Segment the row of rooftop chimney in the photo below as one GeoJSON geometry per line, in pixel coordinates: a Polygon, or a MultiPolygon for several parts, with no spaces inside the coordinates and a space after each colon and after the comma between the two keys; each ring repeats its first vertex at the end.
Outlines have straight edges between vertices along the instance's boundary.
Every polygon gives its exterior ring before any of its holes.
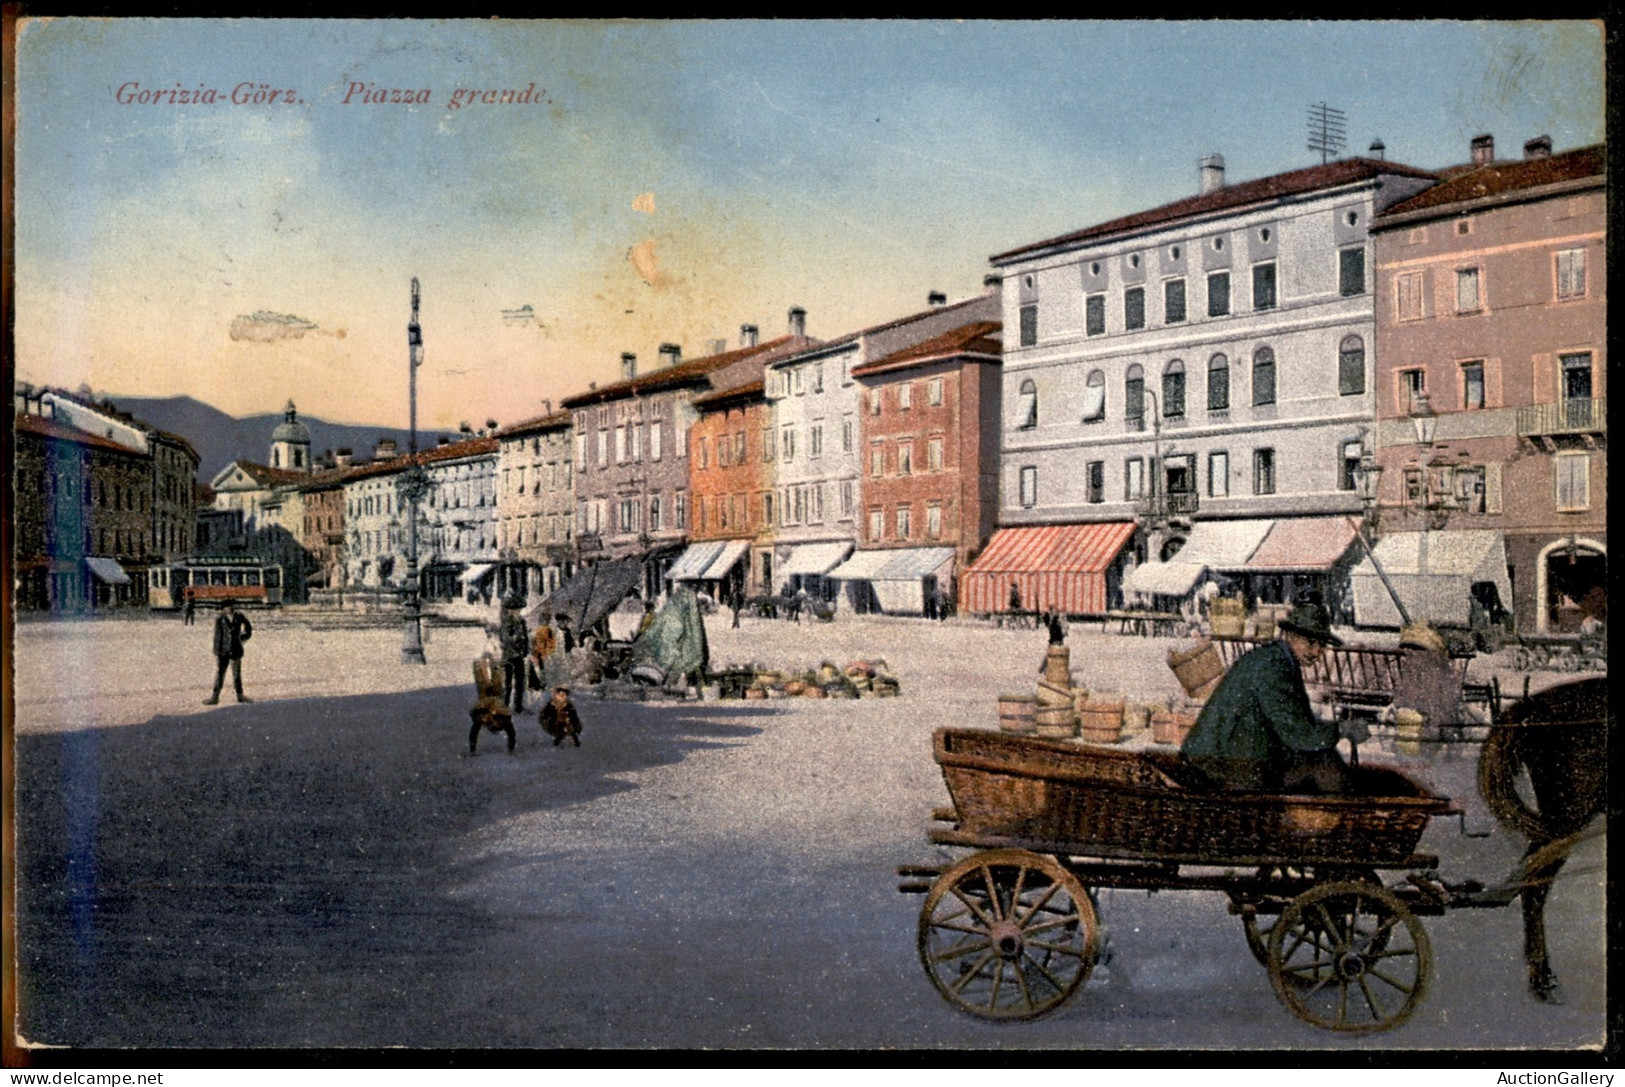
{"type": "MultiPolygon", "coordinates": [[[[1208,154],[1199,160],[1199,194],[1206,194],[1224,187],[1225,162],[1221,154],[1208,154]]],[[[1470,143],[1471,162],[1476,166],[1490,165],[1495,161],[1495,147],[1493,134],[1484,133],[1473,137],[1470,143]]],[[[1527,141],[1523,144],[1524,161],[1548,158],[1552,155],[1552,138],[1543,134],[1527,141]]],[[[1385,159],[1385,145],[1379,138],[1370,145],[1369,156],[1380,160],[1385,159]]]]}

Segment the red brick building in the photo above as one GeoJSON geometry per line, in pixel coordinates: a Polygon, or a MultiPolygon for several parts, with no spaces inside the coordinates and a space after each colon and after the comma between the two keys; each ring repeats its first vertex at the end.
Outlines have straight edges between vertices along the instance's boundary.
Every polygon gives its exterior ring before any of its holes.
{"type": "MultiPolygon", "coordinates": [[[[1448,602],[1418,598],[1410,610],[1462,610],[1459,582],[1494,583],[1522,632],[1574,631],[1586,618],[1606,616],[1606,149],[1595,146],[1552,155],[1548,138],[1531,140],[1521,160],[1496,160],[1490,136],[1473,140],[1473,163],[1445,171],[1443,182],[1388,209],[1372,222],[1376,256],[1377,456],[1381,473],[1379,560],[1389,551],[1398,573],[1451,589],[1448,602]]],[[[1374,614],[1392,606],[1371,585],[1374,614]]]]}
{"type": "Polygon", "coordinates": [[[998,473],[1001,384],[1001,323],[976,321],[854,368],[851,375],[864,386],[860,430],[860,549],[831,575],[842,579],[855,609],[932,614],[937,599],[951,608],[958,575],[985,544],[994,529],[998,508],[998,473]]]}
{"type": "Polygon", "coordinates": [[[772,408],[764,396],[764,382],[760,380],[699,396],[692,402],[697,416],[690,433],[691,545],[670,574],[727,601],[736,593],[763,595],[772,591],[774,529],[777,519],[773,469],[776,447],[772,408]]]}

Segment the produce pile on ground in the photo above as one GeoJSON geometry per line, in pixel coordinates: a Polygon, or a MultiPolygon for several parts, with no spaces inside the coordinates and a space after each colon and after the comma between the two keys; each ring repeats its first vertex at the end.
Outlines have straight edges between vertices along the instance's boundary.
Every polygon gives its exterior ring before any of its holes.
{"type": "Polygon", "coordinates": [[[883,659],[852,661],[843,668],[827,660],[814,670],[798,671],[776,670],[759,663],[726,666],[717,672],[721,698],[767,699],[792,697],[825,698],[894,697],[900,693],[900,684],[883,659]]]}

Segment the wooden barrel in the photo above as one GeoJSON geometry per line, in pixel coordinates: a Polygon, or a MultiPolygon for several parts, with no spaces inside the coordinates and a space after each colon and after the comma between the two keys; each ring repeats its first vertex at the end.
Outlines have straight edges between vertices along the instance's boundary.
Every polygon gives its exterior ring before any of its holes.
{"type": "Polygon", "coordinates": [[[1167,654],[1167,661],[1188,696],[1194,697],[1197,691],[1221,677],[1225,670],[1222,658],[1217,647],[1211,640],[1204,639],[1188,650],[1170,649],[1167,654]]]}
{"type": "Polygon", "coordinates": [[[1120,697],[1092,698],[1081,709],[1078,716],[1080,733],[1086,741],[1100,743],[1116,743],[1122,738],[1125,704],[1120,697]]]}
{"type": "Polygon", "coordinates": [[[1077,735],[1078,720],[1070,704],[1063,706],[1048,706],[1038,708],[1035,712],[1035,729],[1038,735],[1051,738],[1069,738],[1077,735]]]}
{"type": "Polygon", "coordinates": [[[1037,701],[1040,707],[1051,706],[1070,706],[1074,701],[1071,688],[1051,682],[1047,679],[1041,679],[1038,684],[1036,695],[1037,701]]]}
{"type": "Polygon", "coordinates": [[[1151,728],[1153,741],[1162,744],[1181,745],[1195,723],[1196,715],[1174,711],[1158,711],[1151,715],[1151,728]]]}
{"type": "Polygon", "coordinates": [[[1121,728],[1123,735],[1130,736],[1145,731],[1149,724],[1151,713],[1151,708],[1145,705],[1134,703],[1125,703],[1121,728]]]}
{"type": "Polygon", "coordinates": [[[1066,645],[1049,645],[1047,649],[1043,677],[1048,682],[1065,687],[1069,687],[1071,681],[1069,649],[1066,645]]]}
{"type": "Polygon", "coordinates": [[[998,700],[1000,729],[1007,732],[1029,734],[1035,731],[1035,720],[1036,700],[1032,695],[1009,694],[1000,696],[998,700]]]}

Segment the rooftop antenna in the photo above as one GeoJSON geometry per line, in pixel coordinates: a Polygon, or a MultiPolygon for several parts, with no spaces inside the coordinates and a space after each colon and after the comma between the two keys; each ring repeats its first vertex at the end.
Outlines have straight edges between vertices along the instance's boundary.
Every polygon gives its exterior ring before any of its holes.
{"type": "Polygon", "coordinates": [[[1322,164],[1341,153],[1346,143],[1346,116],[1344,111],[1329,106],[1323,101],[1309,106],[1307,123],[1309,139],[1308,150],[1321,152],[1322,164]]]}

